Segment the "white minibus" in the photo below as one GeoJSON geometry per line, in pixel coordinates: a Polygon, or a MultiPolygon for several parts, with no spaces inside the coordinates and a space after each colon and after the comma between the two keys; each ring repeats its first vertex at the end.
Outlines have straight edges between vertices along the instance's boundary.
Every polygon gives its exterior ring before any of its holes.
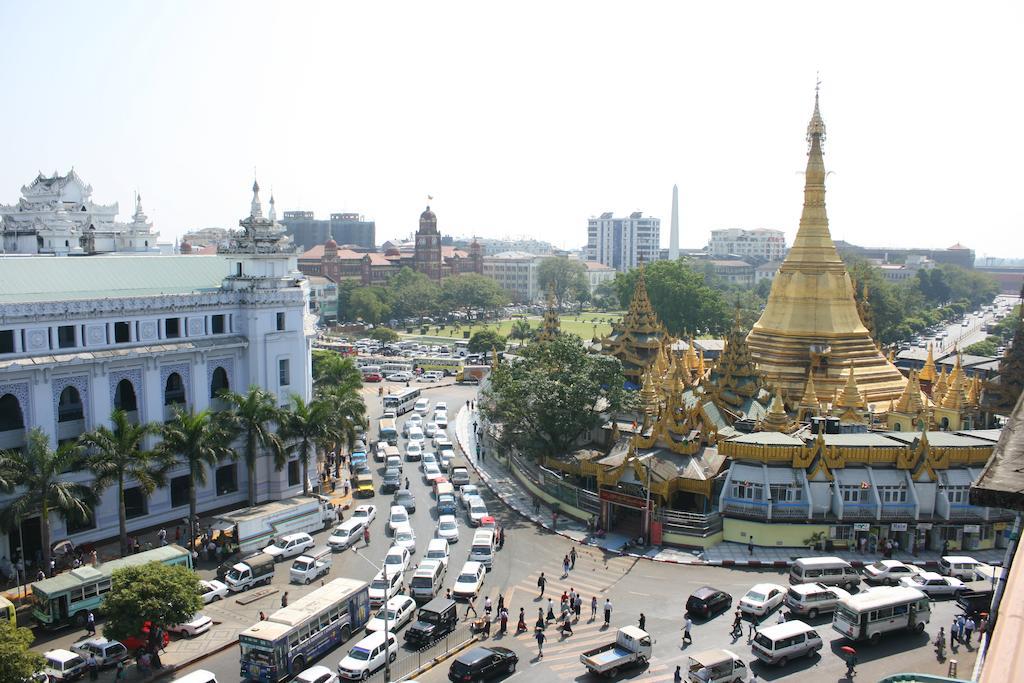
{"type": "Polygon", "coordinates": [[[875,645],[885,633],[905,629],[921,633],[930,619],[930,600],[924,593],[914,588],[903,586],[881,586],[864,590],[841,600],[834,611],[833,629],[852,640],[868,640],[875,645]]]}

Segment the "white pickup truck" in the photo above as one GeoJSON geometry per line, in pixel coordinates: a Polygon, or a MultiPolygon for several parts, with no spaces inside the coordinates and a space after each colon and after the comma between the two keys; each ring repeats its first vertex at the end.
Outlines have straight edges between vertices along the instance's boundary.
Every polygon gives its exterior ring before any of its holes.
{"type": "Polygon", "coordinates": [[[615,641],[584,652],[580,656],[580,660],[590,672],[603,676],[614,677],[624,668],[633,665],[641,666],[649,660],[652,654],[653,638],[646,632],[634,626],[627,626],[619,629],[615,641]]]}

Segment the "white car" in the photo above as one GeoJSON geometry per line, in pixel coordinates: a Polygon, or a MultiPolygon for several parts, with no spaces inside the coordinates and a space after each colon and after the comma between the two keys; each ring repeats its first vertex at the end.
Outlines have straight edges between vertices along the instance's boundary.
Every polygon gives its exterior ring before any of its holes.
{"type": "Polygon", "coordinates": [[[413,427],[409,429],[408,438],[408,443],[418,443],[422,447],[425,441],[423,430],[419,427],[413,427]]]}
{"type": "Polygon", "coordinates": [[[438,463],[442,470],[443,471],[450,471],[454,458],[454,452],[450,449],[445,450],[441,450],[437,452],[438,463]]]}
{"type": "Polygon", "coordinates": [[[870,583],[886,583],[892,585],[897,585],[905,578],[921,573],[921,569],[913,565],[906,564],[897,560],[880,560],[864,567],[864,579],[870,583]]]}
{"type": "Polygon", "coordinates": [[[360,505],[355,508],[351,514],[350,519],[361,521],[365,525],[371,523],[375,518],[377,509],[375,505],[360,505]]]}
{"type": "Polygon", "coordinates": [[[348,548],[362,538],[363,532],[365,525],[357,520],[350,519],[335,527],[327,540],[327,544],[334,550],[343,550],[348,548]]]}
{"type": "Polygon", "coordinates": [[[479,488],[475,485],[470,484],[461,486],[459,490],[460,492],[460,503],[463,508],[467,508],[469,499],[473,497],[479,497],[479,488]]]}
{"type": "Polygon", "coordinates": [[[292,683],[338,683],[339,679],[337,675],[330,668],[321,665],[317,665],[306,669],[295,676],[292,683]]]}
{"type": "Polygon", "coordinates": [[[425,452],[422,457],[421,460],[420,468],[423,469],[427,463],[437,464],[437,460],[435,455],[433,453],[425,452]]]}
{"type": "Polygon", "coordinates": [[[421,459],[423,453],[422,442],[416,441],[409,441],[406,446],[406,459],[409,461],[413,461],[421,459]]]}
{"type": "Polygon", "coordinates": [[[433,422],[436,423],[438,429],[447,431],[448,425],[448,418],[446,413],[436,412],[433,418],[433,422]]]}
{"type": "Polygon", "coordinates": [[[424,429],[425,436],[428,438],[433,438],[437,434],[438,430],[438,426],[436,422],[431,421],[425,424],[424,429]]]}
{"type": "Polygon", "coordinates": [[[448,565],[450,553],[449,544],[446,540],[439,538],[434,538],[429,541],[426,552],[423,558],[426,559],[438,560],[443,564],[446,571],[448,565]]]}
{"type": "Polygon", "coordinates": [[[463,566],[454,584],[452,593],[454,598],[464,598],[468,600],[477,596],[482,587],[486,570],[482,563],[473,561],[468,561],[463,566]]]}
{"type": "Polygon", "coordinates": [[[406,571],[411,560],[411,554],[406,548],[399,546],[392,546],[389,550],[384,559],[384,563],[385,567],[397,568],[402,572],[406,571]]]}
{"type": "Polygon", "coordinates": [[[423,472],[424,480],[428,482],[432,480],[432,478],[443,475],[437,462],[431,462],[424,465],[423,472]]]}
{"type": "Polygon", "coordinates": [[[411,373],[402,371],[391,373],[386,375],[385,378],[387,381],[398,382],[406,382],[410,381],[414,378],[411,373]]]}
{"type": "Polygon", "coordinates": [[[451,448],[453,445],[450,439],[444,431],[440,431],[435,434],[432,441],[434,446],[437,450],[441,450],[446,447],[451,448]]]}
{"type": "Polygon", "coordinates": [[[760,617],[768,614],[777,607],[781,605],[786,595],[786,590],[783,586],[771,583],[761,583],[753,586],[739,601],[739,608],[742,612],[760,617]]]}
{"type": "Polygon", "coordinates": [[[393,541],[396,546],[402,547],[408,550],[410,554],[414,554],[416,547],[416,538],[415,533],[411,527],[404,527],[396,530],[393,541]]]}
{"type": "Polygon", "coordinates": [[[392,534],[396,533],[399,528],[405,528],[410,527],[409,515],[404,506],[399,505],[391,506],[388,524],[388,529],[392,534]]]}
{"type": "Polygon", "coordinates": [[[480,525],[483,518],[490,515],[483,500],[480,496],[471,496],[467,503],[469,525],[475,527],[480,525]]]}
{"type": "Polygon", "coordinates": [[[365,680],[372,673],[383,667],[387,661],[393,661],[397,656],[399,645],[397,638],[393,633],[380,631],[366,637],[353,646],[348,655],[341,660],[338,665],[338,673],[340,677],[349,680],[365,680]]]}
{"type": "Polygon", "coordinates": [[[922,572],[912,576],[901,578],[900,583],[905,586],[916,588],[930,597],[943,596],[955,596],[968,590],[961,579],[941,575],[935,572],[922,572]]]}
{"type": "Polygon", "coordinates": [[[467,468],[462,466],[455,466],[450,473],[450,480],[453,486],[460,487],[470,483],[470,476],[467,468]]]}
{"type": "Polygon", "coordinates": [[[459,539],[459,529],[457,520],[454,515],[443,515],[439,517],[436,534],[438,538],[443,539],[449,543],[457,543],[459,539]]]}
{"type": "Polygon", "coordinates": [[[200,596],[205,604],[225,598],[228,594],[228,587],[223,582],[216,580],[199,580],[200,588],[200,596]]]}
{"type": "Polygon", "coordinates": [[[87,660],[90,655],[94,655],[100,668],[109,667],[127,659],[129,655],[126,647],[120,642],[101,637],[89,637],[71,645],[70,650],[87,660]]]}
{"type": "Polygon", "coordinates": [[[384,607],[379,610],[376,615],[372,617],[365,628],[368,633],[385,630],[385,610],[387,618],[387,631],[396,632],[412,619],[416,609],[416,604],[414,598],[404,595],[398,595],[389,599],[384,607]]]}
{"type": "Polygon", "coordinates": [[[284,559],[297,556],[301,554],[306,550],[314,547],[315,543],[311,536],[306,533],[295,533],[286,535],[279,538],[271,545],[264,548],[263,552],[274,557],[275,561],[280,561],[284,559]]]}
{"type": "Polygon", "coordinates": [[[378,572],[370,582],[369,591],[369,598],[371,606],[377,606],[392,598],[403,590],[403,573],[395,569],[389,569],[378,572]]]}
{"type": "Polygon", "coordinates": [[[440,411],[446,413],[448,407],[446,401],[436,401],[435,404],[435,412],[440,411]]]}
{"type": "Polygon", "coordinates": [[[213,621],[211,618],[201,614],[195,614],[191,620],[182,623],[167,627],[167,630],[172,633],[176,633],[186,638],[192,638],[207,632],[213,626],[213,621]]]}

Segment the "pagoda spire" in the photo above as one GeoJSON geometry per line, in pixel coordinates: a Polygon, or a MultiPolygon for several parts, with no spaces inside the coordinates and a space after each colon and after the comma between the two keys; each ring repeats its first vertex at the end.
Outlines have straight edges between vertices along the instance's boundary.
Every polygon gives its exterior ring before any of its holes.
{"type": "Polygon", "coordinates": [[[269,200],[268,219],[272,222],[276,222],[277,218],[275,204],[275,199],[272,190],[269,200]]]}
{"type": "Polygon", "coordinates": [[[761,425],[763,431],[784,432],[789,424],[789,419],[786,412],[780,389],[777,388],[768,413],[761,425]]]}
{"type": "Polygon", "coordinates": [[[918,415],[924,411],[925,405],[921,395],[921,389],[919,380],[919,376],[915,371],[911,370],[908,383],[895,408],[897,412],[914,415],[918,415]]]}
{"type": "Polygon", "coordinates": [[[648,297],[643,265],[638,270],[634,291],[629,308],[621,320],[614,324],[612,332],[602,340],[602,352],[618,358],[622,364],[626,382],[638,387],[642,381],[643,370],[654,362],[661,347],[670,340],[667,332],[655,313],[648,297]]]}
{"type": "Polygon", "coordinates": [[[258,181],[254,179],[254,182],[252,187],[253,197],[251,203],[251,211],[250,216],[253,218],[262,218],[262,209],[259,194],[260,187],[259,189],[258,181]]]}
{"type": "Polygon", "coordinates": [[[926,362],[918,375],[918,380],[931,383],[936,380],[936,367],[933,355],[933,345],[929,343],[926,362]]]}
{"type": "Polygon", "coordinates": [[[859,409],[864,407],[864,400],[857,386],[853,365],[851,364],[849,369],[846,383],[843,391],[838,400],[837,407],[842,408],[859,409]]]}
{"type": "Polygon", "coordinates": [[[800,401],[799,407],[805,416],[809,412],[812,416],[820,411],[820,402],[817,396],[817,392],[814,382],[813,373],[808,373],[807,381],[805,387],[803,395],[800,401]]]}
{"type": "Polygon", "coordinates": [[[560,322],[557,310],[554,283],[550,282],[548,287],[547,296],[547,306],[544,315],[542,324],[539,330],[537,339],[541,342],[554,340],[560,333],[560,322]]]}
{"type": "Polygon", "coordinates": [[[948,387],[947,375],[944,368],[940,368],[935,383],[933,384],[931,398],[935,405],[941,405],[948,387]]]}
{"type": "Polygon", "coordinates": [[[942,398],[942,407],[953,410],[960,410],[964,408],[968,405],[968,397],[967,388],[965,380],[966,376],[962,369],[960,356],[958,355],[955,365],[950,377],[947,389],[942,398]]]}

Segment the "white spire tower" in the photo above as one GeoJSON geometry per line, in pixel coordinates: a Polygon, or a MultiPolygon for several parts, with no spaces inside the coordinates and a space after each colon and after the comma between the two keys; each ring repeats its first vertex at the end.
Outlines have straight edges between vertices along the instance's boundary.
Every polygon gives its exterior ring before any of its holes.
{"type": "Polygon", "coordinates": [[[670,230],[670,241],[668,255],[670,260],[677,260],[679,256],[679,228],[678,205],[678,185],[674,185],[672,195],[671,221],[670,230]]]}
{"type": "Polygon", "coordinates": [[[272,222],[276,222],[277,217],[276,212],[274,195],[272,189],[269,201],[268,219],[272,222]]]}

